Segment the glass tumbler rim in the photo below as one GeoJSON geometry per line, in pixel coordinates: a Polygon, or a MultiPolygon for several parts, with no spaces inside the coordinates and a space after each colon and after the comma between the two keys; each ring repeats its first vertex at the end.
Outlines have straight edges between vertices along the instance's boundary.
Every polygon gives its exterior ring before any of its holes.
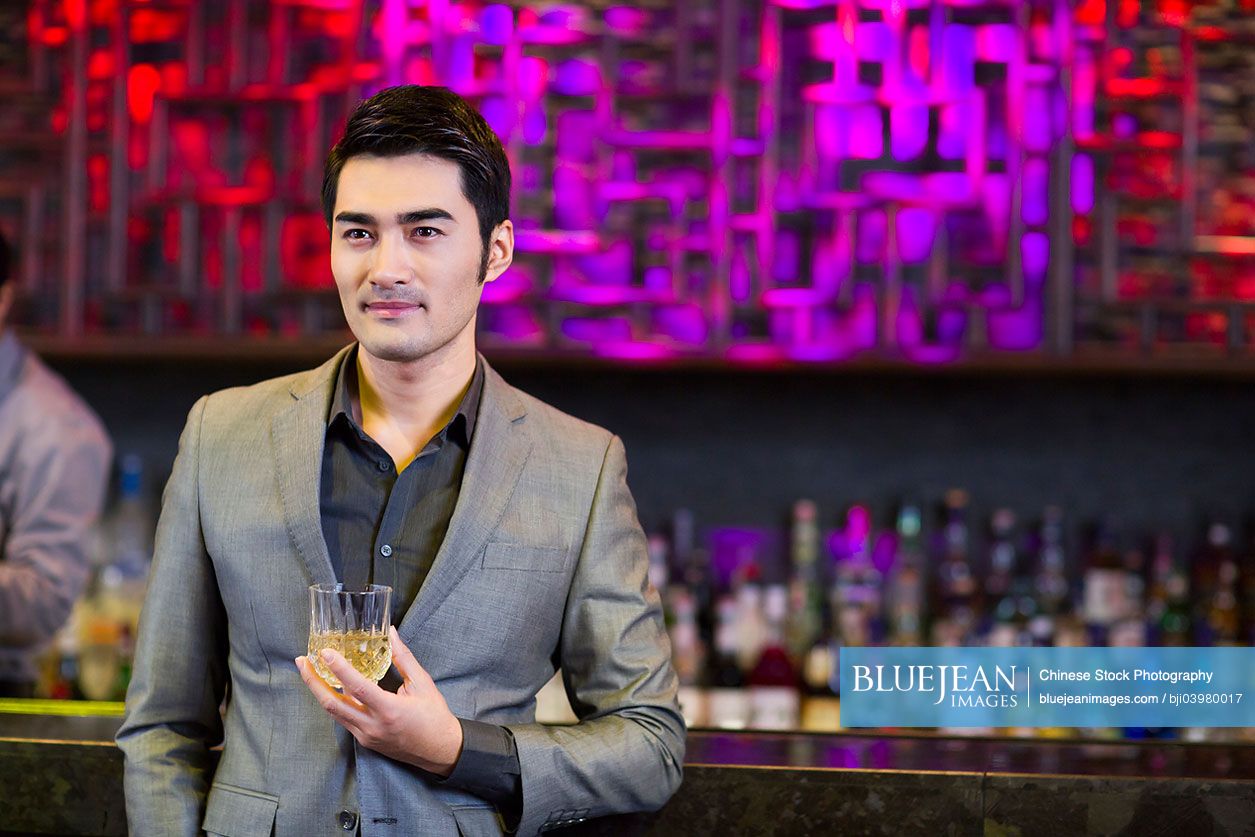
{"type": "Polygon", "coordinates": [[[322,582],[309,585],[309,590],[313,593],[360,595],[389,593],[393,590],[389,585],[369,584],[359,589],[344,589],[344,584],[340,582],[331,583],[322,582]]]}

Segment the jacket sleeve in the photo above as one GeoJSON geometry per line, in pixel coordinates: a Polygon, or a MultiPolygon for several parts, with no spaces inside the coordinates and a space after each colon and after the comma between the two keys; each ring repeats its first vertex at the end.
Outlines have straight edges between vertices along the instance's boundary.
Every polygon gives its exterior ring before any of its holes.
{"type": "Polygon", "coordinates": [[[649,585],[646,542],[626,480],[626,460],[622,442],[614,436],[608,445],[567,602],[558,652],[566,690],[580,723],[565,727],[536,724],[507,725],[516,740],[521,770],[524,807],[518,833],[530,835],[547,826],[611,814],[660,808],[681,784],[686,732],[676,698],[678,681],[670,661],[670,649],[657,592],[649,585]]]}
{"type": "Polygon", "coordinates": [[[103,504],[111,457],[111,445],[94,418],[67,424],[51,417],[43,432],[24,438],[18,448],[18,462],[8,477],[16,481],[12,514],[0,567],[0,647],[34,647],[48,641],[65,622],[89,575],[88,538],[103,504]]]}
{"type": "Polygon", "coordinates": [[[126,699],[126,714],[116,740],[125,757],[124,785],[130,835],[199,835],[211,774],[210,748],[222,741],[222,725],[219,711],[226,683],[226,621],[213,567],[205,547],[201,529],[198,480],[202,420],[208,399],[202,398],[192,409],[179,443],[179,451],[162,500],[149,587],[141,616],[133,675],[126,699]]]}

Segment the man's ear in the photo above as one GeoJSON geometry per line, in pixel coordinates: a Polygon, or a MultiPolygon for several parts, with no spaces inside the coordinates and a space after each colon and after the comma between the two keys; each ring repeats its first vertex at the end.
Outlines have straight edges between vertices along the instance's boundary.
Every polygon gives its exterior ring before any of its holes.
{"type": "Polygon", "coordinates": [[[495,280],[509,267],[512,262],[514,247],[514,237],[512,221],[506,220],[496,227],[490,240],[488,250],[488,257],[485,274],[485,283],[495,280]]]}

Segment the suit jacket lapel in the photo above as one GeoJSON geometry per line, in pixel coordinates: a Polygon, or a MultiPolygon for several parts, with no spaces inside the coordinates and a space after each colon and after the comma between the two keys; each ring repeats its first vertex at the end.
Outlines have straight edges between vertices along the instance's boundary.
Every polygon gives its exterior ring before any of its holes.
{"type": "Polygon", "coordinates": [[[272,421],[272,437],[278,483],[289,535],[301,556],[313,583],[336,582],[321,526],[320,503],[321,468],[329,404],[334,389],[336,372],[351,347],[347,347],[322,366],[298,377],[291,386],[292,402],[275,415],[272,421]]]}
{"type": "Polygon", "coordinates": [[[489,537],[496,527],[517,484],[533,445],[525,423],[526,409],[513,389],[485,362],[484,389],[470,449],[467,456],[460,492],[445,538],[417,596],[398,629],[402,640],[411,645],[417,638],[419,629],[480,557],[489,537]]]}

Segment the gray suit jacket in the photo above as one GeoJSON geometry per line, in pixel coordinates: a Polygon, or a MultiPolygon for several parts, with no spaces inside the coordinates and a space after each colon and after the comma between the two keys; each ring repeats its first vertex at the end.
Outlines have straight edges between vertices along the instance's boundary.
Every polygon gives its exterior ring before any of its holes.
{"type": "MultiPolygon", "coordinates": [[[[180,834],[289,835],[344,834],[341,812],[359,814],[362,835],[499,834],[498,818],[486,802],[361,746],[327,716],[301,681],[293,660],[307,649],[309,583],[335,581],[319,519],[319,479],[325,424],[342,352],[316,370],[203,397],[190,414],[165,494],[125,720],[116,738],[126,757],[125,791],[132,835],[180,834]],[[209,747],[224,742],[220,765],[211,773],[209,747]],[[218,711],[229,681],[225,716],[218,711]]],[[[680,784],[685,735],[657,593],[648,585],[645,542],[628,489],[623,444],[607,431],[574,419],[507,385],[489,368],[457,506],[432,569],[399,628],[400,636],[435,680],[454,715],[508,726],[518,746],[524,803],[520,834],[584,817],[660,807],[680,784]],[[569,728],[535,724],[535,694],[559,666],[580,723],[569,728]]]]}

